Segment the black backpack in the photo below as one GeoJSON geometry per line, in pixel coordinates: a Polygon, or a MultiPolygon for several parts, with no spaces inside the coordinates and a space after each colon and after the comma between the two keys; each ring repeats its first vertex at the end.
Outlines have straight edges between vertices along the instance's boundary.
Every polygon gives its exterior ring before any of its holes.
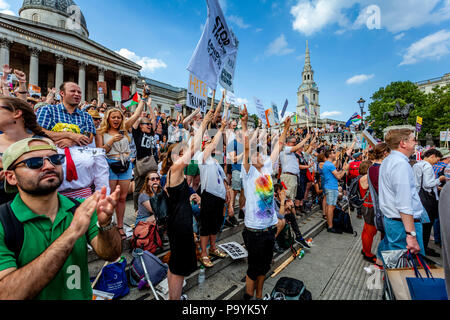
{"type": "Polygon", "coordinates": [[[312,300],[311,294],[306,288],[303,282],[299,280],[293,278],[285,277],[281,277],[277,282],[270,296],[271,300],[312,300]]]}
{"type": "Polygon", "coordinates": [[[333,216],[333,227],[340,230],[345,233],[354,234],[354,232],[349,214],[348,213],[337,206],[336,207],[333,216]]]}
{"type": "Polygon", "coordinates": [[[359,182],[362,176],[358,176],[357,178],[354,178],[350,184],[349,191],[349,202],[352,208],[361,208],[363,205],[370,192],[368,188],[364,198],[361,197],[359,186],[359,182]]]}
{"type": "MultiPolygon", "coordinates": [[[[11,209],[11,205],[12,201],[1,205],[0,206],[0,222],[3,226],[4,232],[4,237],[5,244],[10,251],[14,252],[16,260],[18,258],[22,249],[24,238],[24,231],[23,224],[18,220],[16,216],[11,209]]],[[[69,198],[75,205],[70,211],[74,215],[76,210],[81,204],[79,201],[69,198]]]]}

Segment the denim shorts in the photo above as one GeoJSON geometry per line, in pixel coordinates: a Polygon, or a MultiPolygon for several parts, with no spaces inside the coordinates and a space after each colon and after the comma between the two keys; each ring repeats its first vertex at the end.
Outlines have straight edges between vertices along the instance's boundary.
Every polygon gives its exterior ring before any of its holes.
{"type": "Polygon", "coordinates": [[[327,205],[334,206],[336,206],[337,202],[338,194],[339,196],[339,191],[337,190],[329,189],[325,189],[325,192],[327,205]]]}
{"type": "MultiPolygon", "coordinates": [[[[131,163],[128,169],[125,173],[117,174],[112,171],[110,167],[109,169],[109,180],[116,181],[120,181],[131,180],[133,175],[133,169],[131,163]]],[[[108,164],[110,164],[118,161],[116,160],[107,159],[108,164]]]]}

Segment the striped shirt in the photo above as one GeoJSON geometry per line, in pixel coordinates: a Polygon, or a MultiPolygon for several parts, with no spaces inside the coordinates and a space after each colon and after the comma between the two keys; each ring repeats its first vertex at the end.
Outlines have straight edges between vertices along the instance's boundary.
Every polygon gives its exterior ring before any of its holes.
{"type": "Polygon", "coordinates": [[[70,115],[63,104],[59,104],[57,105],[47,105],[40,108],[37,112],[37,120],[40,126],[47,130],[52,131],[56,125],[60,123],[76,125],[80,130],[80,134],[91,133],[95,135],[96,133],[95,125],[91,116],[86,112],[82,111],[78,108],[70,115]]]}

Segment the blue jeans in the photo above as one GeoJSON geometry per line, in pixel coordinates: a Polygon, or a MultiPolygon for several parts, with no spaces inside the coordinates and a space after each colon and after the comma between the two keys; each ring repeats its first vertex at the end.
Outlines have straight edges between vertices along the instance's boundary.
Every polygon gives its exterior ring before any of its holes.
{"type": "MultiPolygon", "coordinates": [[[[404,227],[403,222],[394,220],[384,217],[384,226],[386,234],[385,235],[385,251],[392,250],[399,250],[406,249],[407,245],[406,238],[406,232],[404,227]]],[[[420,252],[424,257],[425,255],[423,240],[423,233],[422,222],[417,222],[419,223],[414,223],[415,227],[416,237],[421,250],[420,252]]]]}
{"type": "Polygon", "coordinates": [[[434,239],[435,244],[441,244],[441,236],[440,225],[439,216],[435,221],[433,226],[434,234],[434,239]]]}

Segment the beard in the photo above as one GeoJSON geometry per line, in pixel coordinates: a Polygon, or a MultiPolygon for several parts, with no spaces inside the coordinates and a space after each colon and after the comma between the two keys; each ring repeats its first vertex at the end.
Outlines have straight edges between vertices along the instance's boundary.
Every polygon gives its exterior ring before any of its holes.
{"type": "Polygon", "coordinates": [[[24,192],[31,195],[36,196],[47,196],[55,192],[61,185],[63,181],[63,174],[62,169],[58,171],[49,171],[41,173],[36,179],[37,180],[32,181],[28,175],[28,177],[24,176],[22,177],[16,174],[17,182],[17,186],[24,192]],[[57,175],[44,181],[42,180],[52,175],[57,175]]]}

